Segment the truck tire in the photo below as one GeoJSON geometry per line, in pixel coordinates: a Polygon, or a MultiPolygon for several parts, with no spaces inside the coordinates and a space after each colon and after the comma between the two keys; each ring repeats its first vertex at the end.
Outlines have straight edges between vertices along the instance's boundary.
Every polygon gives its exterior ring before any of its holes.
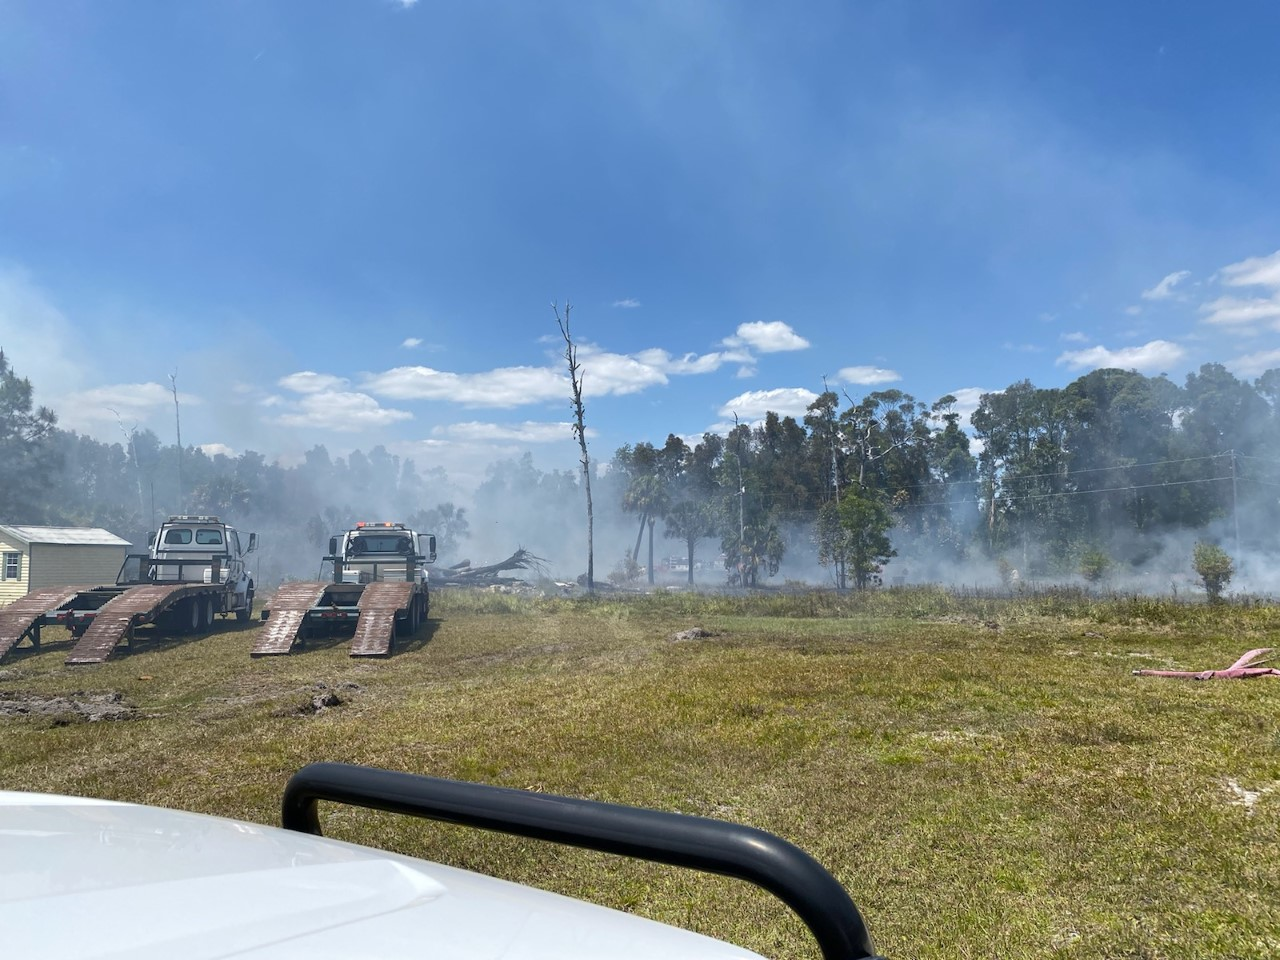
{"type": "Polygon", "coordinates": [[[196,600],[200,611],[200,630],[207,633],[212,627],[215,613],[213,597],[209,596],[196,600]]]}
{"type": "Polygon", "coordinates": [[[235,612],[237,622],[245,622],[250,620],[252,616],[254,598],[251,591],[246,598],[246,603],[244,607],[235,612]]]}
{"type": "Polygon", "coordinates": [[[198,632],[200,623],[200,609],[198,597],[183,599],[176,607],[174,632],[178,634],[193,634],[198,632]]]}

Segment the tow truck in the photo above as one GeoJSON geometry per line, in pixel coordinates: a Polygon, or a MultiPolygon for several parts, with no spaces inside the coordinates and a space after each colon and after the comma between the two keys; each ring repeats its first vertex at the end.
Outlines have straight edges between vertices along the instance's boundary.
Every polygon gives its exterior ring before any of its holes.
{"type": "Polygon", "coordinates": [[[242,622],[251,619],[256,587],[246,559],[257,547],[257,534],[242,532],[213,515],[173,515],[163,522],[151,539],[148,554],[127,554],[114,584],[53,587],[34,590],[0,611],[0,658],[24,640],[39,648],[41,626],[67,627],[76,643],[65,661],[71,665],[98,663],[108,659],[122,641],[131,646],[138,626],[154,625],[158,633],[171,635],[196,634],[211,630],[215,617],[233,615],[242,622]]]}
{"type": "Polygon", "coordinates": [[[430,604],[428,565],[436,560],[436,536],[420,533],[397,521],[361,522],[329,540],[329,552],[321,561],[332,565],[331,581],[290,582],[280,586],[260,615],[267,622],[250,654],[256,657],[291,654],[313,637],[343,633],[352,634],[351,657],[391,655],[394,639],[414,635],[427,620],[430,604]]]}

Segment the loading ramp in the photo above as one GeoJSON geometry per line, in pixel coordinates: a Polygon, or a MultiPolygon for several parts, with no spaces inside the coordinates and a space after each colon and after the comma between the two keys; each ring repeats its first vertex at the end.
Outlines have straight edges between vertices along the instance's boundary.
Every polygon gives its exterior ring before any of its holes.
{"type": "Polygon", "coordinates": [[[319,603],[330,584],[322,582],[295,582],[282,585],[262,612],[262,617],[265,623],[251,652],[252,657],[284,655],[290,653],[295,645],[301,638],[308,612],[319,603]]]}
{"type": "MultiPolygon", "coordinates": [[[[360,612],[350,651],[351,656],[368,657],[389,656],[397,622],[397,614],[406,609],[410,609],[410,618],[415,619],[413,612],[414,584],[407,582],[383,581],[368,584],[359,599],[357,606],[360,612]]],[[[409,632],[416,630],[417,623],[411,623],[409,632]]]]}
{"type": "Polygon", "coordinates": [[[41,621],[52,611],[67,604],[81,594],[102,589],[102,587],[81,585],[43,588],[31,592],[0,609],[0,659],[24,640],[30,640],[33,647],[39,649],[41,621]]]}
{"type": "Polygon", "coordinates": [[[286,655],[303,646],[307,638],[318,632],[331,633],[338,630],[353,630],[350,652],[351,657],[385,657],[390,655],[396,634],[412,634],[420,627],[428,609],[427,595],[420,586],[408,581],[391,580],[366,583],[298,582],[282,585],[261,613],[265,624],[251,652],[254,657],[286,655]]]}
{"type": "MultiPolygon", "coordinates": [[[[132,643],[134,627],[146,623],[151,623],[181,600],[196,603],[209,591],[205,587],[179,583],[170,583],[130,587],[109,600],[96,611],[92,621],[66,659],[68,665],[101,663],[108,659],[122,639],[132,643]]],[[[193,626],[205,625],[197,618],[193,618],[193,626]]]]}

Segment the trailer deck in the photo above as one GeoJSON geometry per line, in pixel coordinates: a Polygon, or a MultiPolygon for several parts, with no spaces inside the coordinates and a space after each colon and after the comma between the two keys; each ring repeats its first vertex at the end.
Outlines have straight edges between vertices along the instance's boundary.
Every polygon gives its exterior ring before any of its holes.
{"type": "Polygon", "coordinates": [[[68,665],[100,663],[108,659],[121,640],[133,642],[133,630],[136,626],[153,622],[181,601],[189,599],[195,601],[202,595],[210,592],[206,585],[165,583],[129,587],[109,599],[96,610],[91,621],[66,659],[68,665]]]}
{"type": "Polygon", "coordinates": [[[288,654],[300,639],[308,612],[319,603],[330,584],[322,582],[295,582],[282,585],[261,612],[261,617],[265,624],[251,653],[252,657],[283,655],[288,654]]]}
{"type": "Polygon", "coordinates": [[[105,589],[97,586],[65,586],[40,589],[31,592],[0,609],[0,659],[24,640],[30,640],[33,647],[38,649],[40,644],[40,628],[46,615],[73,600],[82,593],[105,589]]]}
{"type": "Polygon", "coordinates": [[[217,608],[216,599],[222,587],[203,583],[166,582],[145,584],[87,585],[39,589],[0,609],[0,658],[25,639],[39,649],[41,626],[59,626],[67,628],[75,642],[65,662],[70,666],[104,662],[122,641],[132,645],[135,627],[156,623],[163,618],[181,621],[176,632],[189,633],[210,627],[217,608]],[[191,604],[189,609],[179,608],[182,603],[191,604]]]}
{"type": "Polygon", "coordinates": [[[425,597],[412,582],[393,580],[365,583],[299,582],[282,585],[260,615],[266,623],[250,655],[255,657],[285,655],[302,646],[311,635],[355,628],[349,652],[352,657],[384,657],[390,655],[396,634],[416,632],[428,607],[425,597]]]}

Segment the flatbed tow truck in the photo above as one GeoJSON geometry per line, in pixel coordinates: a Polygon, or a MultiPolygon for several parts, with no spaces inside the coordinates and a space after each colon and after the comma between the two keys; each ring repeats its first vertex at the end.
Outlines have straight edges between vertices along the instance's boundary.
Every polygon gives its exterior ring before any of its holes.
{"type": "Polygon", "coordinates": [[[259,657],[292,653],[312,638],[350,632],[353,638],[349,654],[354,657],[390,656],[395,638],[414,635],[427,620],[430,602],[427,564],[436,561],[435,535],[421,534],[397,522],[362,522],[329,540],[329,553],[321,561],[332,565],[332,580],[282,584],[260,615],[266,622],[250,655],[259,657]]]}
{"type": "Polygon", "coordinates": [[[169,517],[158,529],[147,554],[128,554],[114,584],[53,587],[36,590],[0,610],[0,658],[24,641],[39,649],[43,625],[68,628],[75,643],[65,662],[70,665],[99,663],[108,659],[122,641],[131,646],[138,626],[154,625],[157,631],[170,636],[208,632],[217,616],[235,615],[241,622],[251,619],[255,586],[245,558],[257,548],[257,534],[250,533],[243,542],[239,531],[211,515],[180,515],[169,517]]]}

